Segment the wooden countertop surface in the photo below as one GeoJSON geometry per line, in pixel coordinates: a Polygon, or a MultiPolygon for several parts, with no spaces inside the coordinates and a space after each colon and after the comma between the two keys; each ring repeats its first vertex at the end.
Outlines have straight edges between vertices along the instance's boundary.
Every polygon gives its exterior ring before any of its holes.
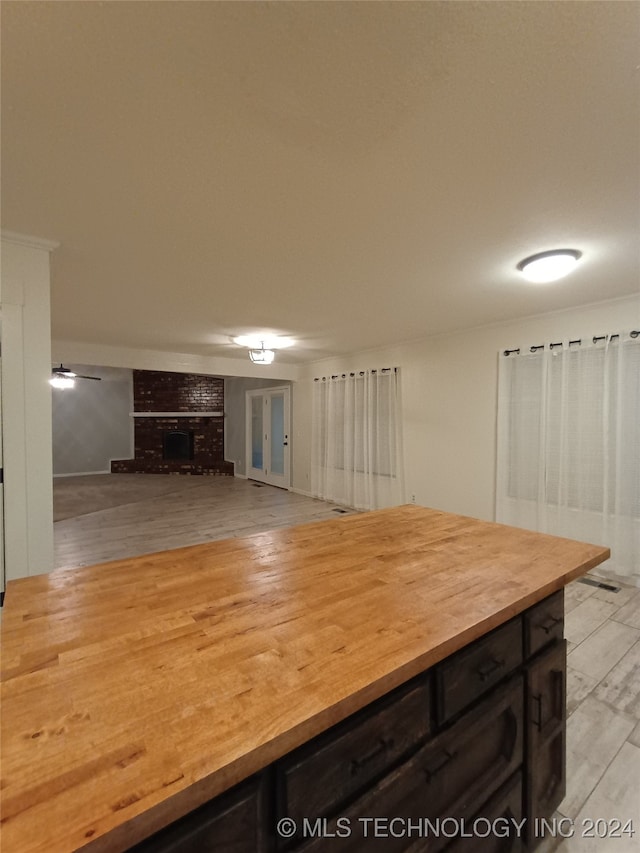
{"type": "Polygon", "coordinates": [[[57,853],[79,849],[120,851],[206,801],[606,560],[608,549],[413,506],[404,506],[78,569],[62,570],[8,583],[2,622],[2,851],[57,853]]]}

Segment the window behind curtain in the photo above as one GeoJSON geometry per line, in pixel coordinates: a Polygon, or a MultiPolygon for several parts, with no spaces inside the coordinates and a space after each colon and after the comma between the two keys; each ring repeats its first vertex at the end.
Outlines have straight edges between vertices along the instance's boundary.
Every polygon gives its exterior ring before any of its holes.
{"type": "Polygon", "coordinates": [[[313,495],[362,509],[372,509],[401,503],[403,499],[401,470],[399,374],[397,370],[365,371],[323,378],[314,382],[312,485],[313,495]]]}
{"type": "Polygon", "coordinates": [[[640,575],[640,339],[622,334],[594,344],[588,342],[501,357],[498,408],[498,461],[496,515],[498,521],[609,546],[612,551],[611,569],[620,574],[640,575]]]}

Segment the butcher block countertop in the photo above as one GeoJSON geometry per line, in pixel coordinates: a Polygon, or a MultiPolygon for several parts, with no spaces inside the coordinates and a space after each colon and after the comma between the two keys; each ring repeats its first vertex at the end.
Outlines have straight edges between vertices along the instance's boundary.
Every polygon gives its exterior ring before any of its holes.
{"type": "Polygon", "coordinates": [[[2,620],[2,853],[123,850],[188,812],[555,591],[608,558],[608,549],[414,506],[402,506],[84,568],[63,570],[8,583],[2,620]]]}

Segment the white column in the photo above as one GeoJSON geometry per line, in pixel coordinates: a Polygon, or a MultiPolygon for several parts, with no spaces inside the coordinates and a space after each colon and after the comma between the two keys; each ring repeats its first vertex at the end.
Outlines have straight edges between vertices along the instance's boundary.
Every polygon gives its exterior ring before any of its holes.
{"type": "Polygon", "coordinates": [[[50,288],[49,254],[59,244],[2,231],[2,269],[0,291],[2,333],[2,431],[4,466],[4,549],[6,581],[51,571],[53,567],[52,446],[51,419],[51,389],[48,381],[51,374],[50,288]]]}

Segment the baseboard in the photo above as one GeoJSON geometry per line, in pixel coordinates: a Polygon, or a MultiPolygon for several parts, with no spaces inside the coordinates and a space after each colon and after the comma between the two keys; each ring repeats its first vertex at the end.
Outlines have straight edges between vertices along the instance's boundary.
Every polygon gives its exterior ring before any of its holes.
{"type": "Polygon", "coordinates": [[[99,471],[79,472],[60,474],[54,474],[53,477],[54,479],[61,478],[81,476],[99,475],[106,474],[111,474],[110,470],[103,470],[99,471]]]}
{"type": "Polygon", "coordinates": [[[248,478],[246,474],[242,474],[234,472],[234,477],[237,478],[247,480],[248,478]]]}
{"type": "Polygon", "coordinates": [[[312,498],[316,498],[317,496],[308,491],[304,490],[294,487],[290,487],[290,489],[289,490],[297,494],[299,494],[306,497],[312,498]]]}

